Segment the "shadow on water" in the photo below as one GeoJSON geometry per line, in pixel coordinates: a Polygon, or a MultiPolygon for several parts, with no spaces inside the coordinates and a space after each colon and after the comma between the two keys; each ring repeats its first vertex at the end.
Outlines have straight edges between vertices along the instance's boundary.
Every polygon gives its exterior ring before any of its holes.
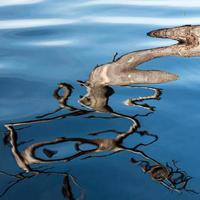
{"type": "Polygon", "coordinates": [[[177,40],[177,44],[170,46],[144,50],[130,53],[118,58],[114,57],[112,62],[102,65],[97,66],[91,73],[87,81],[78,81],[79,84],[87,89],[87,93],[79,98],[78,101],[82,108],[77,108],[69,103],[70,96],[73,94],[73,86],[67,83],[60,83],[53,95],[58,102],[59,106],[54,110],[48,113],[38,116],[34,119],[20,122],[4,124],[8,132],[4,139],[4,144],[10,146],[12,153],[21,172],[14,174],[1,171],[1,175],[6,175],[14,178],[1,193],[1,197],[3,196],[17,184],[27,179],[44,174],[53,174],[63,176],[62,191],[63,195],[68,199],[84,199],[84,191],[78,182],[78,179],[66,171],[60,171],[59,169],[53,170],[53,165],[49,167],[43,166],[37,166],[37,164],[52,164],[55,162],[68,162],[79,158],[83,160],[101,157],[107,157],[120,152],[126,152],[130,155],[130,162],[139,167],[155,181],[171,191],[181,192],[185,191],[197,194],[195,190],[188,188],[188,183],[191,179],[186,172],[179,168],[174,160],[170,163],[162,163],[145,152],[142,147],[147,147],[155,143],[159,139],[158,135],[150,133],[146,130],[141,130],[139,117],[147,117],[155,111],[155,107],[142,102],[148,100],[160,100],[162,93],[162,89],[148,86],[137,86],[133,84],[146,84],[161,83],[176,80],[177,76],[167,72],[156,70],[145,70],[135,69],[138,65],[153,59],[163,56],[182,56],[187,57],[199,55],[199,42],[200,26],[183,26],[170,29],[165,29],[153,31],[148,34],[151,36],[169,38],[177,40]],[[43,141],[30,144],[30,141],[19,141],[19,130],[24,129],[28,132],[29,126],[34,124],[47,123],[55,120],[66,119],[69,117],[77,117],[82,116],[89,119],[102,119],[110,120],[115,118],[127,120],[130,124],[125,132],[117,129],[111,129],[88,133],[89,137],[58,137],[52,140],[43,141]],[[115,111],[109,104],[109,99],[115,92],[112,85],[134,88],[139,88],[152,91],[151,95],[133,98],[125,101],[125,105],[143,108],[146,112],[146,114],[129,115],[115,111]],[[144,138],[149,137],[149,142],[140,142],[129,147],[125,145],[125,139],[137,134],[144,138]],[[57,157],[58,151],[54,147],[57,145],[70,146],[72,153],[73,154],[61,157],[57,157]],[[116,136],[114,137],[101,138],[98,136],[102,134],[106,135],[111,132],[116,136]],[[74,187],[78,188],[80,194],[74,194],[74,187]],[[107,115],[99,116],[95,114],[100,112],[107,115]],[[27,144],[26,148],[22,149],[21,146],[27,144]],[[38,150],[41,150],[42,154],[37,154],[38,150]]]}

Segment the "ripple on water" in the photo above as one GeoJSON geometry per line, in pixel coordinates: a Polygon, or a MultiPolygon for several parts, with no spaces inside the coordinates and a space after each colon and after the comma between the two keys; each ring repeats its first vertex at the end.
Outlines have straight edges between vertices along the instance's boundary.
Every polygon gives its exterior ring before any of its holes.
{"type": "Polygon", "coordinates": [[[10,6],[23,5],[35,4],[40,3],[46,1],[44,0],[1,0],[0,3],[0,7],[10,6]]]}

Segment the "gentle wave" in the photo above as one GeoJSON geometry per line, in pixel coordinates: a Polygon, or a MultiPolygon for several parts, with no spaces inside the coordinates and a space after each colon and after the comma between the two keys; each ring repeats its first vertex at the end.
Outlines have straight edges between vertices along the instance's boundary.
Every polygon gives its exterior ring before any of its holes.
{"type": "Polygon", "coordinates": [[[40,3],[44,1],[45,0],[0,0],[0,7],[9,6],[21,5],[32,4],[40,3]]]}
{"type": "Polygon", "coordinates": [[[124,5],[141,6],[147,6],[164,7],[176,7],[193,8],[200,7],[200,1],[194,0],[189,0],[191,1],[185,0],[180,1],[168,0],[131,0],[94,0],[92,1],[90,1],[82,3],[81,6],[85,6],[108,5],[124,5]]]}
{"type": "Polygon", "coordinates": [[[0,20],[0,29],[18,29],[33,28],[37,27],[54,26],[76,24],[80,23],[81,24],[99,23],[104,24],[133,24],[138,25],[136,24],[147,25],[172,26],[176,25],[195,24],[199,24],[200,22],[200,17],[190,17],[186,18],[186,17],[165,18],[147,17],[140,17],[112,16],[84,16],[86,17],[82,17],[75,19],[56,18],[42,19],[30,19],[8,20],[0,20]]]}
{"type": "Polygon", "coordinates": [[[24,44],[28,45],[26,44],[33,46],[48,47],[63,46],[71,46],[77,43],[77,41],[73,40],[49,40],[47,41],[38,41],[26,43],[24,44]]]}
{"type": "Polygon", "coordinates": [[[68,24],[72,24],[77,22],[77,20],[66,19],[58,18],[51,18],[47,19],[29,19],[11,20],[0,20],[0,29],[8,29],[31,28],[36,27],[53,26],[64,25],[68,24]]]}
{"type": "Polygon", "coordinates": [[[153,25],[159,25],[168,26],[175,25],[194,24],[199,24],[200,22],[200,17],[182,18],[161,18],[143,17],[118,17],[120,16],[104,17],[99,16],[95,17],[91,17],[90,22],[98,23],[111,24],[134,24],[153,25]]]}

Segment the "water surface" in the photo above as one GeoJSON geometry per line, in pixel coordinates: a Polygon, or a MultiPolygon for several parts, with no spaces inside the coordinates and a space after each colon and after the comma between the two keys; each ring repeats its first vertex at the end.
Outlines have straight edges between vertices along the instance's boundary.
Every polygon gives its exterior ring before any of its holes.
{"type": "MultiPolygon", "coordinates": [[[[64,137],[69,139],[53,145],[48,144],[37,149],[36,155],[47,160],[66,158],[77,153],[76,144],[82,140],[75,141],[71,138],[83,138],[87,140],[106,139],[116,138],[116,132],[127,132],[133,123],[125,116],[136,116],[136,120],[140,125],[136,134],[131,134],[123,141],[123,145],[129,148],[142,143],[150,145],[140,147],[140,150],[164,165],[167,161],[173,167],[172,160],[176,160],[178,167],[193,178],[188,183],[188,188],[200,191],[199,153],[199,114],[200,106],[198,102],[200,95],[199,82],[199,57],[191,58],[165,57],[142,64],[143,69],[157,69],[166,70],[179,75],[180,79],[174,82],[157,85],[148,85],[162,90],[161,100],[153,99],[138,103],[142,104],[147,103],[155,108],[152,114],[147,114],[153,111],[135,106],[128,106],[123,103],[126,99],[153,94],[151,90],[139,88],[113,86],[114,93],[109,99],[109,108],[124,116],[113,117],[112,112],[95,112],[81,105],[78,101],[86,92],[86,88],[80,85],[76,80],[87,80],[89,74],[95,65],[112,61],[115,51],[120,55],[137,50],[174,44],[174,41],[147,37],[146,33],[155,29],[187,24],[198,24],[200,20],[200,5],[198,1],[178,1],[174,2],[169,0],[136,1],[132,0],[120,1],[97,1],[31,0],[1,0],[0,5],[0,71],[0,84],[1,92],[0,96],[1,148],[1,155],[0,170],[19,177],[2,174],[0,180],[2,199],[11,200],[15,198],[24,199],[66,199],[66,189],[70,185],[74,199],[83,194],[85,199],[91,200],[96,199],[137,199],[141,200],[152,199],[178,199],[182,200],[199,199],[198,195],[183,190],[181,194],[175,191],[171,192],[156,181],[153,181],[148,173],[143,173],[140,165],[131,163],[130,158],[141,160],[140,156],[128,151],[123,151],[106,157],[82,159],[92,154],[81,155],[68,162],[33,164],[33,168],[40,166],[40,174],[22,174],[25,178],[18,176],[23,171],[17,164],[11,152],[11,145],[3,143],[10,140],[5,138],[8,132],[3,124],[37,120],[37,123],[15,126],[18,135],[17,146],[21,152],[32,144],[54,141],[58,138],[64,137]],[[52,95],[60,82],[71,84],[74,89],[67,103],[72,107],[60,109],[58,100],[52,95]],[[96,136],[87,134],[105,130],[105,133],[96,136]],[[37,116],[42,117],[49,120],[41,123],[37,116]],[[20,181],[9,188],[16,180],[20,181]],[[48,115],[44,115],[54,111],[59,111],[48,115]],[[62,118],[53,119],[58,116],[64,116],[62,118]]],[[[95,151],[96,145],[82,141],[84,144],[79,146],[82,151],[95,151]]],[[[109,152],[99,152],[91,155],[101,156],[109,154],[109,152]]]]}

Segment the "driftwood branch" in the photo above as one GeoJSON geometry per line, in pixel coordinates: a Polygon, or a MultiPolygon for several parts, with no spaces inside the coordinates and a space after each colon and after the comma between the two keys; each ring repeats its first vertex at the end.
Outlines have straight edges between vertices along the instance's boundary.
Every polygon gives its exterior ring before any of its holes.
{"type": "Polygon", "coordinates": [[[199,43],[200,39],[200,26],[182,26],[173,28],[156,30],[148,33],[149,36],[153,37],[173,39],[178,41],[177,44],[165,47],[155,48],[137,51],[125,54],[116,60],[113,60],[113,62],[104,64],[97,67],[92,71],[87,82],[89,84],[92,86],[97,85],[118,85],[141,84],[145,84],[162,83],[178,79],[177,75],[162,71],[156,70],[142,70],[138,69],[139,65],[146,62],[160,57],[169,56],[189,57],[196,56],[200,56],[200,47],[199,43]]]}

